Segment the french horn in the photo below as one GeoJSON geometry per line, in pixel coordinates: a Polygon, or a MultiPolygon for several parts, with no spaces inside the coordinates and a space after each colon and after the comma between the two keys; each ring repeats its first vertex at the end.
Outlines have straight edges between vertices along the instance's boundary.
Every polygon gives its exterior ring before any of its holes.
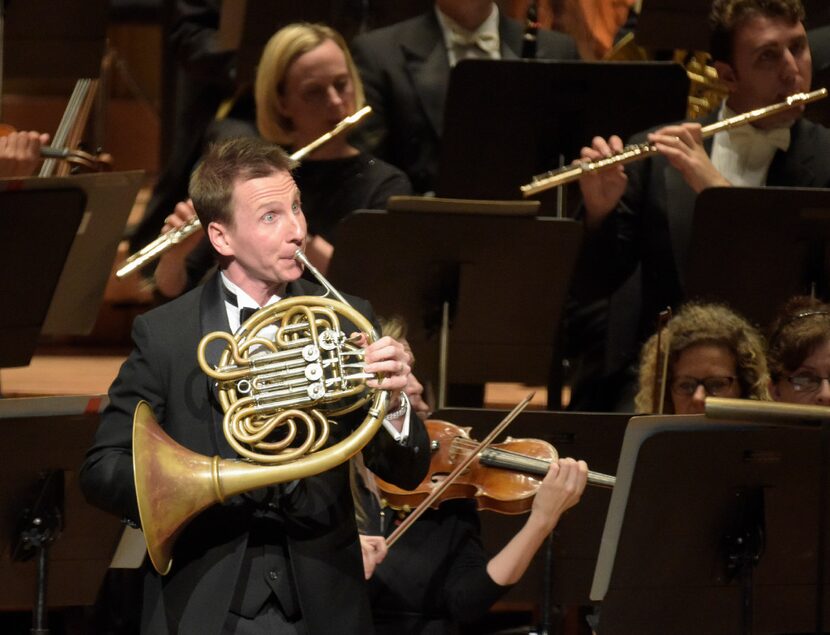
{"type": "Polygon", "coordinates": [[[232,460],[203,456],[179,445],[162,430],[146,401],[139,402],[134,414],[133,435],[133,468],[141,524],[152,565],[163,575],[170,572],[174,542],[187,523],[204,509],[242,493],[319,474],[347,461],[364,447],[376,433],[387,411],[389,392],[368,387],[365,382],[375,375],[363,371],[363,351],[344,331],[344,320],[366,334],[370,343],[379,338],[371,323],[344,300],[298,250],[296,257],[307,265],[328,291],[327,295],[286,298],[259,310],[232,335],[220,331],[207,334],[199,344],[197,355],[201,369],[217,382],[218,396],[224,412],[223,431],[228,442],[241,458],[232,460]],[[366,406],[365,419],[349,436],[329,446],[332,419],[366,406]],[[206,359],[207,348],[216,340],[226,343],[217,365],[213,366],[206,359]]]}

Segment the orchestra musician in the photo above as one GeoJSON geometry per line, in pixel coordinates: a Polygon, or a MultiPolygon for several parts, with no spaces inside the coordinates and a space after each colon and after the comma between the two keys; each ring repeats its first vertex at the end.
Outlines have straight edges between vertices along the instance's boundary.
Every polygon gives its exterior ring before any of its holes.
{"type": "MultiPolygon", "coordinates": [[[[521,56],[524,28],[520,22],[504,16],[492,0],[436,0],[434,8],[417,17],[357,36],[351,43],[351,49],[363,80],[367,101],[376,113],[358,133],[360,145],[401,169],[408,175],[417,193],[435,191],[445,103],[451,67],[460,60],[467,58],[517,59],[521,56]]],[[[540,29],[536,39],[536,57],[542,59],[577,60],[578,56],[575,42],[568,35],[540,29]]]]}
{"type": "Polygon", "coordinates": [[[797,296],[787,302],[773,322],[768,343],[767,358],[771,376],[770,391],[775,401],[830,406],[830,305],[808,296],[797,296]]]}
{"type": "Polygon", "coordinates": [[[40,149],[49,142],[49,134],[33,131],[13,131],[8,134],[0,135],[0,178],[26,177],[36,175],[36,170],[41,160],[40,149]]]}
{"type": "Polygon", "coordinates": [[[653,334],[642,348],[639,372],[639,390],[635,399],[636,411],[640,413],[703,414],[705,397],[710,396],[766,400],[770,399],[768,389],[769,375],[767,371],[763,337],[748,321],[723,304],[687,303],[665,326],[659,336],[660,348],[658,352],[658,333],[653,334]],[[659,392],[662,388],[664,408],[660,411],[659,392]],[[664,364],[667,371],[664,379],[662,375],[664,364]]]}
{"type": "MultiPolygon", "coordinates": [[[[376,498],[370,494],[374,486],[356,488],[360,508],[373,516],[364,522],[361,536],[365,574],[368,579],[375,631],[379,635],[453,633],[459,623],[471,622],[483,617],[491,606],[524,575],[534,555],[554,528],[565,511],[578,503],[586,485],[588,471],[585,462],[567,458],[554,463],[540,484],[527,519],[522,527],[495,556],[488,554],[480,539],[481,522],[474,500],[446,500],[436,509],[427,510],[387,551],[384,539],[396,526],[388,521],[393,511],[379,509],[376,498]]],[[[423,400],[423,388],[411,372],[406,390],[414,410],[426,420],[431,409],[423,400]]],[[[383,331],[393,335],[402,342],[409,353],[410,367],[415,364],[400,324],[394,324],[383,331]]],[[[363,472],[364,478],[372,479],[374,475],[363,472]]]]}
{"type": "MultiPolygon", "coordinates": [[[[759,121],[702,139],[700,123],[676,123],[633,137],[633,144],[647,140],[656,146],[658,153],[647,159],[585,176],[580,179],[586,240],[577,270],[574,292],[583,304],[611,296],[607,349],[601,355],[609,362],[593,394],[622,395],[634,382],[637,345],[653,330],[653,318],[667,306],[676,308],[684,300],[683,281],[690,238],[691,219],[697,192],[717,185],[827,187],[830,183],[830,131],[802,118],[803,106],[759,121]],[[623,288],[633,294],[623,302],[612,297],[623,288]],[[640,275],[625,283],[640,265],[640,275]]],[[[719,110],[702,124],[783,101],[787,96],[810,90],[812,74],[811,55],[803,22],[805,14],[800,0],[714,0],[710,14],[712,28],[711,51],[719,76],[730,92],[719,110]]],[[[608,139],[597,137],[580,154],[584,161],[598,160],[623,149],[621,138],[613,136],[608,139]]],[[[613,406],[613,398],[599,406],[600,410],[613,406]]]]}
{"type": "MultiPolygon", "coordinates": [[[[257,138],[240,138],[212,148],[191,177],[190,196],[213,248],[219,253],[220,270],[198,288],[137,318],[132,329],[135,347],[109,390],[109,402],[80,473],[81,488],[90,502],[135,524],[139,520],[132,467],[132,416],[139,400],[148,401],[166,433],[188,448],[205,455],[236,456],[221,435],[222,414],[213,383],[198,367],[195,350],[202,336],[213,331],[235,332],[246,309],[268,305],[290,295],[323,295],[324,288],[300,278],[304,270],[293,255],[308,237],[299,191],[291,175],[292,162],[280,147],[257,138]]],[[[143,633],[256,633],[359,634],[370,632],[371,624],[346,466],[342,465],[317,475],[240,495],[197,516],[177,537],[171,573],[162,578],[147,564],[144,568],[142,627],[143,633]]],[[[401,393],[411,369],[402,344],[385,336],[365,348],[365,372],[384,374],[381,386],[392,394],[388,413],[378,434],[363,450],[368,467],[406,488],[415,487],[426,473],[429,455],[425,428],[401,393]]],[[[374,317],[367,301],[351,298],[352,305],[370,320],[374,317]]],[[[332,435],[348,434],[354,419],[343,417],[332,435]]],[[[367,384],[378,387],[378,378],[367,384]]]]}
{"type": "MultiPolygon", "coordinates": [[[[273,35],[263,50],[254,87],[257,129],[263,138],[295,151],[300,149],[331,130],[346,117],[353,114],[364,105],[362,84],[342,35],[321,24],[296,23],[285,26],[273,35]]],[[[352,146],[345,135],[338,135],[313,152],[294,171],[294,176],[304,195],[304,210],[308,218],[310,235],[308,255],[317,268],[324,272],[333,251],[338,221],[355,209],[384,209],[389,196],[411,194],[410,182],[400,170],[352,146]]],[[[174,297],[197,284],[213,263],[213,255],[207,242],[192,238],[169,250],[162,258],[155,273],[156,288],[166,297],[174,297]]],[[[180,227],[194,215],[192,205],[183,201],[166,220],[165,230],[180,227]]]]}

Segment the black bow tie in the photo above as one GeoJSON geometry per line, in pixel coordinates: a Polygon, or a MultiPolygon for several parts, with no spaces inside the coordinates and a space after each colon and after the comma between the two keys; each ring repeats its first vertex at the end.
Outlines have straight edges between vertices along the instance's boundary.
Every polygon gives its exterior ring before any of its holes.
{"type": "MultiPolygon", "coordinates": [[[[241,307],[239,310],[239,321],[240,325],[246,321],[255,313],[259,310],[259,308],[247,307],[241,307]]],[[[239,307],[237,296],[223,284],[223,291],[226,301],[235,306],[239,307]]]]}
{"type": "Polygon", "coordinates": [[[239,319],[241,325],[246,321],[259,310],[258,308],[246,307],[242,307],[239,312],[239,319]]]}

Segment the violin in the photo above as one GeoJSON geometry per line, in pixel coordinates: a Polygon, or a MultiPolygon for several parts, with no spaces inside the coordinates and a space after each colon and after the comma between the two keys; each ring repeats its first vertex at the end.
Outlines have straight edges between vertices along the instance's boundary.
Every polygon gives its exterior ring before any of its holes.
{"type": "MultiPolygon", "coordinates": [[[[464,471],[429,505],[435,509],[445,500],[464,498],[475,499],[478,509],[507,514],[520,514],[530,511],[536,493],[552,462],[559,459],[557,450],[548,442],[538,439],[515,439],[509,438],[504,442],[490,445],[482,450],[464,471]]],[[[424,480],[412,491],[403,490],[376,477],[376,481],[384,503],[393,509],[408,511],[418,506],[447,475],[451,473],[456,465],[475,451],[479,444],[469,437],[470,427],[462,428],[446,421],[428,420],[425,424],[429,435],[431,455],[430,469],[424,480]]],[[[588,482],[593,485],[610,488],[614,487],[615,477],[589,471],[588,482]]]]}
{"type": "MultiPolygon", "coordinates": [[[[108,171],[112,169],[113,160],[111,155],[107,153],[98,153],[94,155],[79,149],[62,148],[51,146],[40,146],[40,157],[44,159],[63,160],[70,166],[69,173],[108,171]]],[[[4,137],[17,132],[16,128],[10,124],[0,123],[0,137],[4,137]]]]}

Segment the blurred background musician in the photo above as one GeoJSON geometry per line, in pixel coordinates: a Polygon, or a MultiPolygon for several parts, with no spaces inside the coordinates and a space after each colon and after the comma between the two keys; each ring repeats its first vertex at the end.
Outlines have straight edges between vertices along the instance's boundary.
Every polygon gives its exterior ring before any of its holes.
{"type": "MultiPolygon", "coordinates": [[[[248,307],[256,309],[288,296],[324,295],[323,287],[300,279],[303,267],[293,256],[306,240],[306,224],[300,205],[300,194],[290,174],[291,161],[280,148],[256,138],[241,138],[212,149],[193,174],[190,193],[215,249],[221,254],[221,270],[199,288],[136,319],[133,332],[135,347],[111,388],[101,424],[81,470],[81,487],[90,502],[135,523],[139,520],[133,475],[132,442],[133,414],[140,398],[149,402],[166,433],[190,449],[209,456],[237,457],[220,432],[223,413],[214,393],[214,381],[202,375],[194,352],[203,335],[218,330],[235,333],[248,307]]],[[[363,633],[370,629],[357,534],[345,465],[287,485],[262,488],[205,511],[186,527],[177,541],[172,572],[164,579],[145,563],[142,633],[308,633],[363,633]]],[[[428,460],[426,431],[401,394],[410,371],[403,346],[387,336],[364,348],[365,372],[384,373],[383,388],[390,391],[389,409],[383,427],[364,450],[369,465],[405,487],[414,487],[425,476],[428,460]]],[[[344,416],[333,438],[345,438],[356,421],[344,416]]],[[[372,322],[374,317],[369,303],[354,297],[350,302],[372,322]]],[[[379,386],[375,378],[366,385],[379,386]]]]}
{"type": "MultiPolygon", "coordinates": [[[[364,102],[361,82],[344,40],[336,31],[324,25],[295,23],[280,29],[265,46],[258,69],[254,91],[256,102],[256,127],[263,138],[295,151],[333,129],[341,120],[357,111],[364,102]]],[[[303,193],[303,208],[309,223],[309,256],[321,270],[325,270],[336,240],[337,222],[354,209],[384,209],[389,196],[411,194],[409,180],[400,170],[352,146],[345,135],[339,135],[311,154],[294,171],[295,178],[303,193]]],[[[193,237],[170,250],[161,258],[155,274],[156,286],[163,296],[174,297],[197,284],[213,263],[213,256],[207,240],[193,237]]],[[[167,220],[167,229],[183,225],[193,214],[192,205],[179,203],[167,220]]],[[[221,138],[226,136],[221,125],[215,126],[214,136],[221,138]]],[[[239,124],[233,123],[234,136],[240,129],[239,124]]]]}
{"type": "Polygon", "coordinates": [[[770,328],[767,356],[771,378],[770,391],[775,401],[830,406],[830,305],[808,296],[798,296],[789,300],[780,311],[770,328]]]}
{"type": "MultiPolygon", "coordinates": [[[[801,118],[801,108],[701,140],[700,127],[721,118],[779,102],[792,94],[809,90],[812,76],[811,56],[803,23],[804,13],[800,0],[754,1],[714,0],[710,15],[713,31],[710,49],[720,78],[730,90],[721,110],[699,124],[675,124],[633,137],[632,143],[648,140],[656,145],[659,155],[580,179],[587,233],[574,291],[582,301],[606,297],[616,291],[641,264],[639,297],[625,306],[625,314],[610,318],[630,323],[636,332],[620,341],[641,342],[652,329],[654,317],[666,306],[677,307],[684,298],[685,259],[696,194],[706,187],[734,185],[764,185],[823,187],[830,185],[830,131],[801,118]]],[[[637,345],[630,350],[616,350],[613,359],[622,360],[596,381],[600,388],[586,392],[603,396],[604,404],[581,403],[582,409],[633,409],[625,399],[635,381],[634,363],[637,345]]],[[[620,137],[597,138],[581,152],[583,160],[594,160],[622,149],[620,137]]],[[[605,343],[613,350],[617,342],[605,343]]]]}
{"type": "MultiPolygon", "coordinates": [[[[434,8],[417,17],[358,36],[350,44],[365,87],[367,103],[374,109],[374,115],[359,132],[359,145],[403,170],[409,177],[417,194],[435,190],[445,103],[451,67],[463,58],[517,59],[521,56],[524,24],[504,16],[492,0],[436,0],[434,8]]],[[[568,35],[540,29],[537,35],[536,58],[572,60],[578,59],[575,43],[568,35]]]]}
{"type": "Polygon", "coordinates": [[[49,142],[49,134],[32,131],[17,131],[13,130],[7,134],[0,133],[0,178],[19,177],[34,176],[41,161],[40,149],[49,142]]]}
{"type": "Polygon", "coordinates": [[[636,412],[659,414],[659,390],[663,391],[663,414],[703,414],[705,396],[769,400],[767,369],[763,337],[747,320],[724,305],[688,303],[670,320],[660,333],[660,348],[658,352],[658,333],[653,334],[642,347],[639,371],[639,390],[635,399],[636,412]],[[665,355],[667,370],[664,383],[662,373],[665,355]]]}
{"type": "Polygon", "coordinates": [[[156,238],[164,223],[164,219],[179,201],[186,199],[189,176],[205,145],[205,135],[221,104],[235,92],[235,51],[220,50],[218,38],[221,4],[221,0],[176,0],[168,38],[176,75],[176,92],[174,101],[171,150],[156,183],[141,220],[130,237],[130,253],[134,253],[156,238]]]}

